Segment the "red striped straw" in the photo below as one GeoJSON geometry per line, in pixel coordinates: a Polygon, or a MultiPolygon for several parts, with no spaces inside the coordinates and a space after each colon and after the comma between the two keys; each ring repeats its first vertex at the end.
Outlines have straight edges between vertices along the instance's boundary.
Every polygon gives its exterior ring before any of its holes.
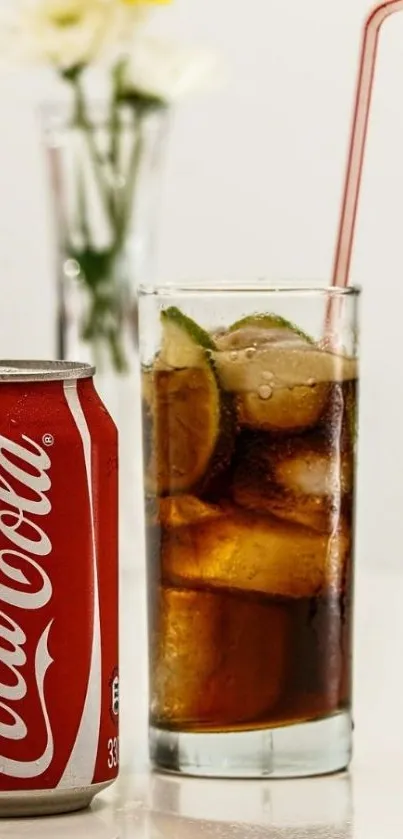
{"type": "MultiPolygon", "coordinates": [[[[386,0],[371,11],[365,23],[359,68],[345,180],[334,263],[332,283],[334,287],[345,288],[348,284],[361,184],[370,110],[373,92],[380,28],[387,17],[403,9],[403,0],[386,0]]],[[[326,323],[328,332],[332,332],[332,327],[335,323],[335,305],[337,301],[332,299],[328,308],[326,323]]]]}

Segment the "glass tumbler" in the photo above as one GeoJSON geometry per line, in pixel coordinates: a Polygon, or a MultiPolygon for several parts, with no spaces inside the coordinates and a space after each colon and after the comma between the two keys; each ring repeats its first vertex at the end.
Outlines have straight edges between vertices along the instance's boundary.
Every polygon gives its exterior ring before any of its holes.
{"type": "Polygon", "coordinates": [[[357,322],[359,290],[296,285],[273,286],[260,281],[253,284],[197,283],[141,289],[139,309],[142,374],[143,445],[148,587],[151,760],[156,768],[193,775],[231,777],[282,777],[324,774],[347,768],[351,755],[351,700],[355,458],[357,435],[357,322]]]}

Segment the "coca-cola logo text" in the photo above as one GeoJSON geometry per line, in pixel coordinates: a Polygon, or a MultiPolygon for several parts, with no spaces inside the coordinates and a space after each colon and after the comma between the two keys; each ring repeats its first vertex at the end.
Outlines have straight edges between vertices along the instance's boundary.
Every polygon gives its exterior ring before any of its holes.
{"type": "Polygon", "coordinates": [[[27,662],[26,646],[27,636],[24,630],[24,615],[25,611],[42,609],[52,598],[52,585],[49,576],[38,560],[49,555],[52,550],[52,544],[42,525],[52,508],[48,494],[51,487],[50,471],[51,461],[47,452],[33,440],[23,434],[21,445],[0,434],[0,536],[4,537],[0,544],[0,660],[5,683],[0,682],[0,773],[16,778],[26,779],[40,776],[49,766],[53,758],[54,746],[44,690],[45,675],[52,662],[48,650],[48,639],[53,621],[48,622],[39,639],[30,670],[34,674],[35,682],[32,687],[37,693],[46,729],[46,747],[30,761],[13,760],[9,755],[11,742],[24,740],[30,735],[19,705],[30,689],[22,671],[27,662]],[[17,621],[7,613],[10,606],[19,611],[17,621]]]}

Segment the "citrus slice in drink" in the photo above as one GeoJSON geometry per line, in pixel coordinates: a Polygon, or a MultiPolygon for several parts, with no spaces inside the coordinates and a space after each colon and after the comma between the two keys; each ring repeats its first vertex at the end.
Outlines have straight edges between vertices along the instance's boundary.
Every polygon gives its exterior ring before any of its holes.
{"type": "Polygon", "coordinates": [[[236,395],[240,425],[276,432],[302,431],[315,425],[320,419],[326,407],[330,383],[356,378],[356,364],[354,360],[322,350],[301,330],[276,315],[255,315],[239,321],[216,339],[217,351],[214,358],[222,387],[236,395]]]}
{"type": "Polygon", "coordinates": [[[235,322],[228,330],[231,333],[245,327],[252,327],[256,329],[260,329],[269,330],[273,333],[277,330],[282,332],[283,336],[288,332],[293,337],[297,336],[311,344],[315,343],[312,338],[295,324],[281,316],[273,313],[267,314],[254,314],[246,316],[235,322]]]}
{"type": "Polygon", "coordinates": [[[144,453],[146,468],[146,491],[163,495],[171,495],[204,486],[226,466],[231,456],[235,427],[232,397],[221,391],[212,356],[214,345],[210,336],[193,321],[174,306],[161,313],[163,331],[161,349],[154,367],[143,373],[144,453]]]}

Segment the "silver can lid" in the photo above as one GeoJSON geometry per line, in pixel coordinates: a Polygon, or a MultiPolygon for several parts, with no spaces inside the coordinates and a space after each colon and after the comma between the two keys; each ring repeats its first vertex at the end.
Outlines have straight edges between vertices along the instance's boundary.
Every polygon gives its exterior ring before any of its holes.
{"type": "Polygon", "coordinates": [[[72,380],[92,378],[95,373],[95,368],[88,364],[78,362],[58,361],[30,360],[6,360],[0,359],[0,382],[36,382],[66,380],[72,380]]]}

